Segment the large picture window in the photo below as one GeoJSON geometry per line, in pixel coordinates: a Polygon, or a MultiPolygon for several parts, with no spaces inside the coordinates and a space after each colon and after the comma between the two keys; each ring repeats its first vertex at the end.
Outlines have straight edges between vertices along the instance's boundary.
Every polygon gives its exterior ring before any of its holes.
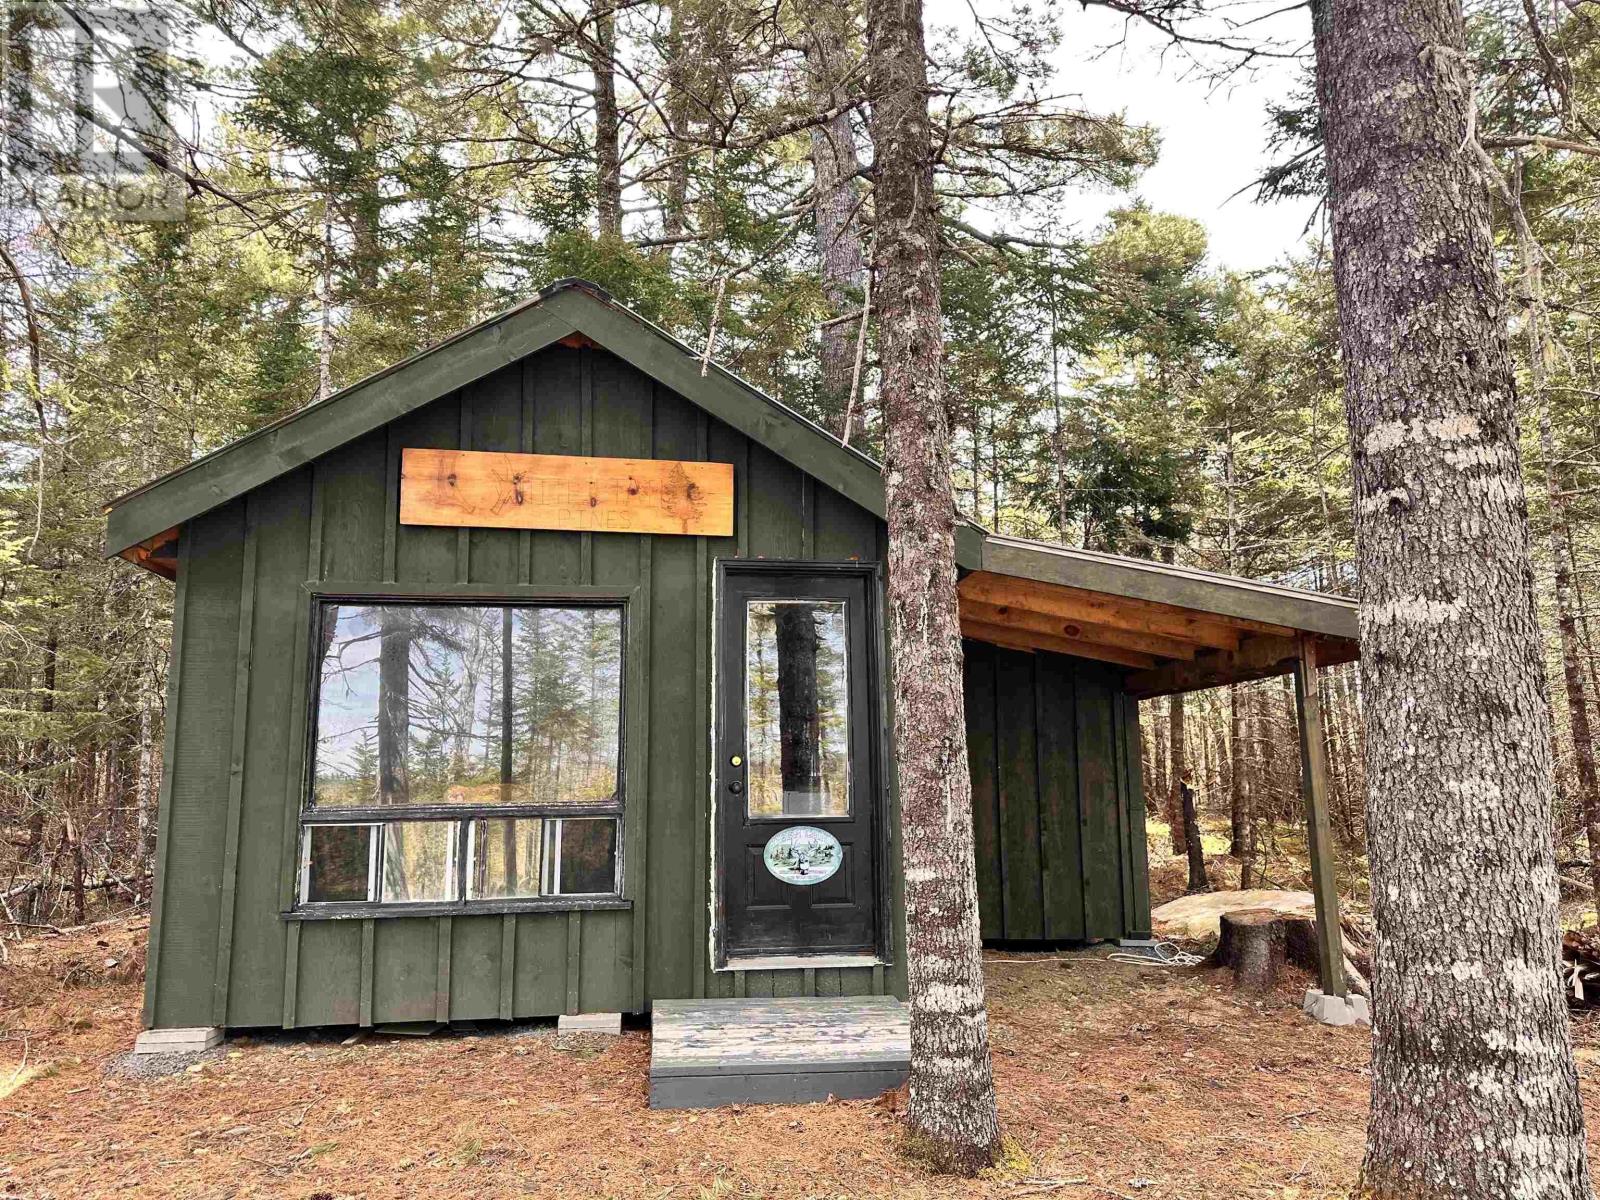
{"type": "Polygon", "coordinates": [[[562,896],[616,895],[619,888],[619,827],[622,808],[622,708],[623,608],[618,604],[468,604],[328,600],[318,609],[309,795],[302,815],[300,904],[494,904],[562,896]]]}

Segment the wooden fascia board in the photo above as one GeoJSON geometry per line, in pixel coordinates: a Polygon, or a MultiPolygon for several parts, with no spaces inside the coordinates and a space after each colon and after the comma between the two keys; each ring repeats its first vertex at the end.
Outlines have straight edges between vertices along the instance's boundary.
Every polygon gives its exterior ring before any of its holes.
{"type": "Polygon", "coordinates": [[[982,570],[983,551],[986,536],[982,528],[959,518],[954,535],[956,557],[958,568],[969,571],[982,570]]]}
{"type": "Polygon", "coordinates": [[[503,318],[425,352],[389,371],[374,375],[284,421],[246,437],[114,503],[108,513],[105,553],[109,557],[248,492],[424,405],[449,394],[559,340],[575,330],[565,310],[545,301],[510,311],[503,318]]]}
{"type": "Polygon", "coordinates": [[[1338,638],[1358,638],[1356,606],[1343,600],[1279,588],[1255,587],[1221,577],[1206,577],[1198,573],[1165,571],[1158,565],[1105,557],[1088,558],[1053,553],[990,539],[984,542],[982,569],[986,571],[1148,601],[1244,621],[1256,622],[1338,638]]]}

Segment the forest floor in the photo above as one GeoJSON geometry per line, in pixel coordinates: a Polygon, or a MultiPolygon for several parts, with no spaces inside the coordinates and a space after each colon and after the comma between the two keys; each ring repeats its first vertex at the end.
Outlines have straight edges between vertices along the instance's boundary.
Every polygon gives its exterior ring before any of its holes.
{"type": "MultiPolygon", "coordinates": [[[[564,1045],[543,1026],[415,1039],[372,1035],[343,1046],[345,1034],[237,1037],[178,1075],[140,1079],[121,1074],[138,1027],[144,919],[8,944],[11,962],[0,969],[0,1196],[47,1200],[181,1196],[189,1200],[253,1197],[340,1200],[345,1197],[624,1198],[687,1200],[981,1197],[1272,1198],[1298,1200],[1346,1194],[1359,1164],[1367,1099],[1368,1032],[1315,1026],[1298,1012],[1301,978],[1262,998],[1236,994],[1216,972],[1127,966],[1107,961],[1105,948],[1053,955],[989,954],[987,969],[998,1096],[1011,1149],[1004,1167],[968,1183],[932,1175],[907,1149],[894,1095],[876,1101],[662,1113],[646,1109],[647,1032],[564,1045]]],[[[1575,1024],[1590,1129],[1600,1131],[1600,1020],[1575,1024]]]]}

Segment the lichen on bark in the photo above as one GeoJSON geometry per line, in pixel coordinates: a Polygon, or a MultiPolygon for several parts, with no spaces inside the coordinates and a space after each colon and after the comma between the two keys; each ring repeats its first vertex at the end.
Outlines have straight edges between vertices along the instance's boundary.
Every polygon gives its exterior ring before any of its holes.
{"type": "Polygon", "coordinates": [[[1592,1196],[1568,1021],[1554,972],[1558,933],[1552,817],[1552,769],[1541,639],[1535,616],[1513,376],[1485,185],[1470,149],[1471,75],[1457,0],[1321,0],[1314,12],[1318,94],[1329,175],[1335,277],[1352,448],[1367,732],[1368,834],[1375,922],[1372,1110],[1359,1194],[1372,1197],[1588,1200],[1592,1196]]]}
{"type": "Polygon", "coordinates": [[[868,17],[877,236],[880,393],[884,422],[890,626],[907,931],[912,1053],[908,1121],[924,1156],[955,1172],[972,1173],[993,1161],[1000,1142],[989,1046],[981,956],[970,783],[966,750],[954,545],[955,516],[946,412],[942,392],[942,334],[926,62],[921,0],[869,0],[868,17]]]}

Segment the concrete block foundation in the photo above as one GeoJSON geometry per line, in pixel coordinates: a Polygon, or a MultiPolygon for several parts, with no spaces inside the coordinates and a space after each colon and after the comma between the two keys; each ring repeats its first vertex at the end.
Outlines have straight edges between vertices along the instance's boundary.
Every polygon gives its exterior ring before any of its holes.
{"type": "Polygon", "coordinates": [[[1371,1025],[1370,1007],[1366,998],[1353,993],[1346,996],[1326,995],[1319,989],[1313,988],[1307,990],[1302,1010],[1315,1021],[1331,1026],[1371,1025]]]}
{"type": "Polygon", "coordinates": [[[558,1033],[583,1033],[604,1034],[616,1036],[621,1034],[621,1014],[618,1012],[607,1013],[569,1014],[558,1017],[558,1033]]]}
{"type": "Polygon", "coordinates": [[[187,1053],[199,1053],[219,1045],[223,1037],[223,1029],[218,1026],[154,1029],[144,1030],[137,1036],[133,1052],[137,1055],[187,1053]]]}

